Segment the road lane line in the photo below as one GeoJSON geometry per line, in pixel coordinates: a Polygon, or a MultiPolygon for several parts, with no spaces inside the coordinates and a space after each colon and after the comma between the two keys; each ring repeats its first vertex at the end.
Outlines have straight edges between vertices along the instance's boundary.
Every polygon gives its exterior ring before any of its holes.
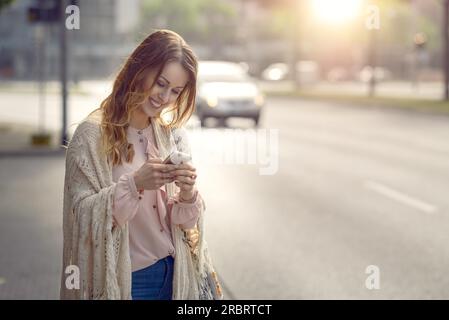
{"type": "Polygon", "coordinates": [[[376,181],[367,180],[364,184],[365,187],[387,197],[412,207],[430,214],[435,213],[438,209],[437,207],[424,201],[415,198],[411,196],[391,188],[380,183],[374,182],[376,181]]]}

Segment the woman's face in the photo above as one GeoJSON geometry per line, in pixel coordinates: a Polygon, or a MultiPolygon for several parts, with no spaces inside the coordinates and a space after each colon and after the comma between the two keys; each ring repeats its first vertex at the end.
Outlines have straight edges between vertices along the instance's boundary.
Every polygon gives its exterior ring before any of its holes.
{"type": "Polygon", "coordinates": [[[168,62],[164,68],[160,76],[156,79],[154,79],[156,73],[150,73],[146,82],[145,90],[149,90],[154,80],[156,82],[151,90],[149,98],[140,108],[146,116],[151,117],[158,116],[162,110],[174,103],[186,85],[188,80],[188,74],[179,62],[168,62]]]}

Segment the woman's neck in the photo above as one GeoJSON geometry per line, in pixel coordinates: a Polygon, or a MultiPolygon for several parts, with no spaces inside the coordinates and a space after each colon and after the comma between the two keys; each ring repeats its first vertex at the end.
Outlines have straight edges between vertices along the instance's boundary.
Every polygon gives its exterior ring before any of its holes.
{"type": "Polygon", "coordinates": [[[142,112],[142,114],[136,112],[132,114],[129,125],[134,128],[140,130],[146,128],[150,125],[150,121],[149,117],[142,112]]]}

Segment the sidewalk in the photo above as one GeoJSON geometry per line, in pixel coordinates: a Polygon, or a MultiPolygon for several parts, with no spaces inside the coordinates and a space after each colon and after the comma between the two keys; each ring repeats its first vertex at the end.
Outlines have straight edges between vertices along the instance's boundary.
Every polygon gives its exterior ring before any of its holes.
{"type": "MultiPolygon", "coordinates": [[[[61,126],[62,112],[60,90],[60,84],[55,81],[51,81],[46,84],[44,110],[41,109],[41,98],[39,94],[37,83],[32,81],[0,81],[0,156],[23,155],[38,155],[63,154],[64,150],[60,147],[61,143],[61,126]],[[52,135],[51,145],[47,146],[35,146],[31,144],[32,135],[38,133],[41,110],[43,111],[45,130],[52,135]]],[[[67,116],[67,133],[72,135],[75,128],[73,124],[79,122],[101,103],[106,96],[112,83],[106,80],[104,81],[83,81],[76,85],[69,85],[69,90],[67,116]]]]}
{"type": "Polygon", "coordinates": [[[47,146],[38,146],[32,144],[32,135],[37,133],[38,129],[31,125],[6,122],[0,122],[0,157],[13,156],[44,155],[62,155],[65,153],[65,149],[60,146],[60,136],[59,132],[53,131],[50,132],[51,136],[51,143],[47,146]]]}
{"type": "Polygon", "coordinates": [[[360,107],[389,108],[418,112],[430,113],[438,115],[449,115],[449,101],[443,100],[443,84],[438,82],[424,82],[414,86],[409,82],[384,82],[377,85],[374,96],[368,95],[368,85],[360,82],[338,82],[332,83],[326,82],[322,82],[314,84],[304,85],[297,89],[294,87],[292,82],[284,81],[270,83],[266,82],[258,83],[263,91],[269,96],[273,96],[284,97],[293,99],[312,100],[331,103],[337,105],[352,105],[360,107]]]}
{"type": "Polygon", "coordinates": [[[0,299],[58,299],[62,256],[62,217],[64,170],[64,156],[49,156],[43,155],[38,157],[30,156],[0,157],[0,177],[2,181],[0,197],[1,206],[0,219],[0,299]]]}
{"type": "MultiPolygon", "coordinates": [[[[106,92],[111,90],[112,85],[112,81],[106,80],[89,80],[81,81],[77,83],[69,82],[68,87],[70,94],[79,95],[87,95],[106,92]]],[[[18,93],[25,94],[38,94],[39,90],[39,83],[36,81],[14,81],[0,80],[0,92],[18,93]]],[[[61,83],[58,81],[47,81],[45,84],[45,90],[46,94],[55,95],[59,95],[61,91],[61,83]]]]}
{"type": "MultiPolygon", "coordinates": [[[[425,99],[437,101],[443,99],[444,90],[444,86],[442,82],[422,82],[414,84],[408,81],[386,81],[377,83],[375,97],[390,98],[425,99]]],[[[323,81],[312,84],[303,84],[300,90],[308,94],[321,95],[348,95],[356,97],[367,97],[369,92],[369,87],[368,83],[352,81],[332,82],[323,81]]],[[[259,81],[260,88],[269,93],[285,93],[292,92],[296,90],[292,81],[259,81]]]]}

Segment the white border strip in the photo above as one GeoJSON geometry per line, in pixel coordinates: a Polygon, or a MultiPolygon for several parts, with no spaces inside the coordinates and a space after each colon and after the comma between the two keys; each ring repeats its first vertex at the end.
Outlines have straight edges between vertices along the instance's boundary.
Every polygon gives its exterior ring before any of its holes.
{"type": "Polygon", "coordinates": [[[430,214],[434,213],[439,209],[433,205],[420,200],[401,192],[393,189],[382,184],[373,181],[367,180],[364,184],[365,187],[387,197],[419,210],[423,211],[430,214]]]}

